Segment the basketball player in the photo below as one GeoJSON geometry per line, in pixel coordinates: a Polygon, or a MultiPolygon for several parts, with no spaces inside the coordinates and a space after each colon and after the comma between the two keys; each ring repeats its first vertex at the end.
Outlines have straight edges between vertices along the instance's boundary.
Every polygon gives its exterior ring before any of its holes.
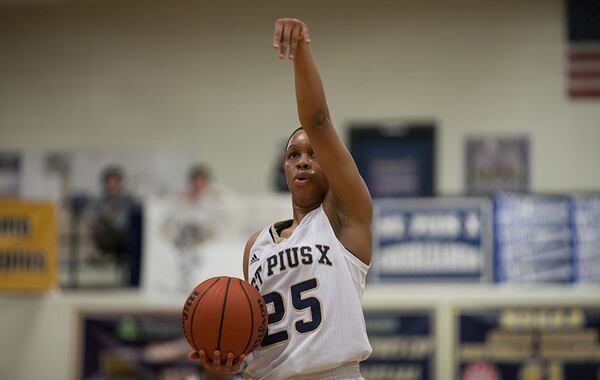
{"type": "Polygon", "coordinates": [[[243,366],[245,378],[267,380],[298,379],[362,379],[359,369],[359,362],[367,358],[372,351],[366,333],[361,303],[365,280],[371,257],[371,240],[372,200],[351,156],[334,129],[326,102],[322,83],[310,50],[310,38],[307,24],[297,19],[287,19],[276,20],[273,44],[282,60],[286,57],[293,61],[298,112],[301,125],[290,137],[286,147],[284,166],[287,183],[292,195],[293,219],[276,223],[253,235],[245,247],[243,262],[246,279],[259,290],[267,305],[268,315],[268,331],[259,348],[246,358],[234,359],[231,353],[214,352],[214,362],[210,362],[203,350],[190,354],[209,370],[221,374],[237,373],[243,366]]]}

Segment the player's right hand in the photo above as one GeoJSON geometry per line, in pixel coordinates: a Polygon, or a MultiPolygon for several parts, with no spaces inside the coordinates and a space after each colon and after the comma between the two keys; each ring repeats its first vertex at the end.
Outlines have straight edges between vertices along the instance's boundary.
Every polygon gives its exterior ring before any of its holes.
{"type": "Polygon", "coordinates": [[[242,364],[244,361],[245,355],[241,355],[234,360],[234,356],[231,352],[227,354],[225,362],[222,362],[221,357],[221,353],[219,350],[215,350],[213,354],[214,360],[211,361],[207,356],[204,350],[192,352],[189,355],[190,359],[199,360],[201,365],[206,369],[217,374],[233,374],[239,372],[242,364]]]}
{"type": "Polygon", "coordinates": [[[311,42],[309,34],[308,26],[301,20],[290,18],[283,18],[276,20],[275,24],[273,42],[273,47],[279,51],[278,54],[280,59],[284,59],[287,53],[289,59],[293,60],[299,43],[309,43],[311,42]]]}

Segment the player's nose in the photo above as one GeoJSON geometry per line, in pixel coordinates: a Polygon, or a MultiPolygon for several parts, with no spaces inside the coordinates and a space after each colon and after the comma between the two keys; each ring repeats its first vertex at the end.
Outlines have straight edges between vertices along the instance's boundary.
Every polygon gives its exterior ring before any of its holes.
{"type": "Polygon", "coordinates": [[[310,160],[310,156],[309,158],[308,154],[302,154],[296,164],[298,169],[309,169],[311,165],[310,160]]]}

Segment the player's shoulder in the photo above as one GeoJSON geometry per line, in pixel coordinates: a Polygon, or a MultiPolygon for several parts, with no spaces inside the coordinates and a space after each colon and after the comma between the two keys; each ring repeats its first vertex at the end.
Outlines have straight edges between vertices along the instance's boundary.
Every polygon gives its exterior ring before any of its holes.
{"type": "Polygon", "coordinates": [[[243,260],[243,268],[244,278],[247,282],[248,281],[248,277],[249,257],[250,251],[254,245],[255,242],[259,235],[260,235],[261,231],[258,231],[251,235],[246,244],[244,249],[243,260]]]}
{"type": "Polygon", "coordinates": [[[263,230],[259,230],[252,234],[247,241],[245,248],[245,252],[249,252],[261,233],[262,231],[263,230]]]}

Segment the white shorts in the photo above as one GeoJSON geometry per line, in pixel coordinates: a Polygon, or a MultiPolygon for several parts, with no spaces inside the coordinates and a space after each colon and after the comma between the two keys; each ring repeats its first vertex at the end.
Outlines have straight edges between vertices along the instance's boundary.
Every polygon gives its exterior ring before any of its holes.
{"type": "Polygon", "coordinates": [[[366,380],[362,376],[360,372],[359,363],[349,363],[337,368],[314,373],[309,374],[305,375],[295,376],[285,380],[366,380]]]}

